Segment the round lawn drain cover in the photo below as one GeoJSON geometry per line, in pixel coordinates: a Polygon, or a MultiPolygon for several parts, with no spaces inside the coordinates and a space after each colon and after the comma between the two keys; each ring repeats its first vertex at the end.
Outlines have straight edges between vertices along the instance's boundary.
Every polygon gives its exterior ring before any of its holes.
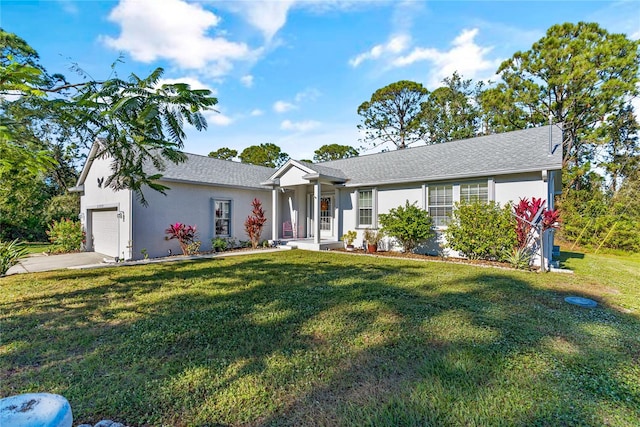
{"type": "Polygon", "coordinates": [[[582,307],[591,308],[593,308],[597,306],[597,302],[593,300],[587,298],[572,296],[570,297],[566,297],[564,300],[568,303],[582,307]]]}
{"type": "Polygon", "coordinates": [[[73,423],[72,412],[69,403],[63,396],[46,393],[29,393],[4,398],[0,400],[0,426],[25,427],[71,427],[73,423]]]}

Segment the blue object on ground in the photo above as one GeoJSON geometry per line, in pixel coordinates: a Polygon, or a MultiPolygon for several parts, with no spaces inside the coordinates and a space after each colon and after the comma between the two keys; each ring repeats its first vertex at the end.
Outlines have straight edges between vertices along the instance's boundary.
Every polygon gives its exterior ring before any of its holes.
{"type": "Polygon", "coordinates": [[[29,393],[4,398],[0,400],[0,426],[23,427],[72,427],[73,418],[71,408],[69,403],[63,396],[47,393],[29,393]]]}
{"type": "Polygon", "coordinates": [[[580,307],[592,308],[596,307],[598,305],[596,301],[587,298],[572,296],[570,297],[566,297],[564,300],[568,303],[575,305],[582,306],[580,307]]]}

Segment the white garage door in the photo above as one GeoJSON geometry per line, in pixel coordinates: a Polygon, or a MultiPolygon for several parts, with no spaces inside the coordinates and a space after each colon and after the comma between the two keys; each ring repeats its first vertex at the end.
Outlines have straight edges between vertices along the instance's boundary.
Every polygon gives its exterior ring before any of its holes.
{"type": "Polygon", "coordinates": [[[119,224],[116,210],[97,210],[92,212],[92,223],[93,251],[110,256],[115,257],[119,256],[118,251],[118,228],[119,224]]]}

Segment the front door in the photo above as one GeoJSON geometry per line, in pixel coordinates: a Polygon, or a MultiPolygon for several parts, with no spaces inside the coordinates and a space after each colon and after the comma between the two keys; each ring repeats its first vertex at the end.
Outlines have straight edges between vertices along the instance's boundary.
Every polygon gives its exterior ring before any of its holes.
{"type": "Polygon", "coordinates": [[[320,232],[321,237],[333,237],[333,215],[334,209],[332,196],[322,196],[320,199],[320,232]]]}

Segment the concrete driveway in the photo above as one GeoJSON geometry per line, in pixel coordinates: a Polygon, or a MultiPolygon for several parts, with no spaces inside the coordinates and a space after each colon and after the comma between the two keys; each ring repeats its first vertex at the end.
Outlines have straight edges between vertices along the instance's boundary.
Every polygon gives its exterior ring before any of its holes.
{"type": "Polygon", "coordinates": [[[104,258],[112,258],[96,252],[80,252],[76,253],[54,255],[32,254],[22,260],[16,265],[12,267],[7,271],[6,275],[49,271],[61,269],[65,269],[71,267],[79,267],[102,264],[104,258]]]}

